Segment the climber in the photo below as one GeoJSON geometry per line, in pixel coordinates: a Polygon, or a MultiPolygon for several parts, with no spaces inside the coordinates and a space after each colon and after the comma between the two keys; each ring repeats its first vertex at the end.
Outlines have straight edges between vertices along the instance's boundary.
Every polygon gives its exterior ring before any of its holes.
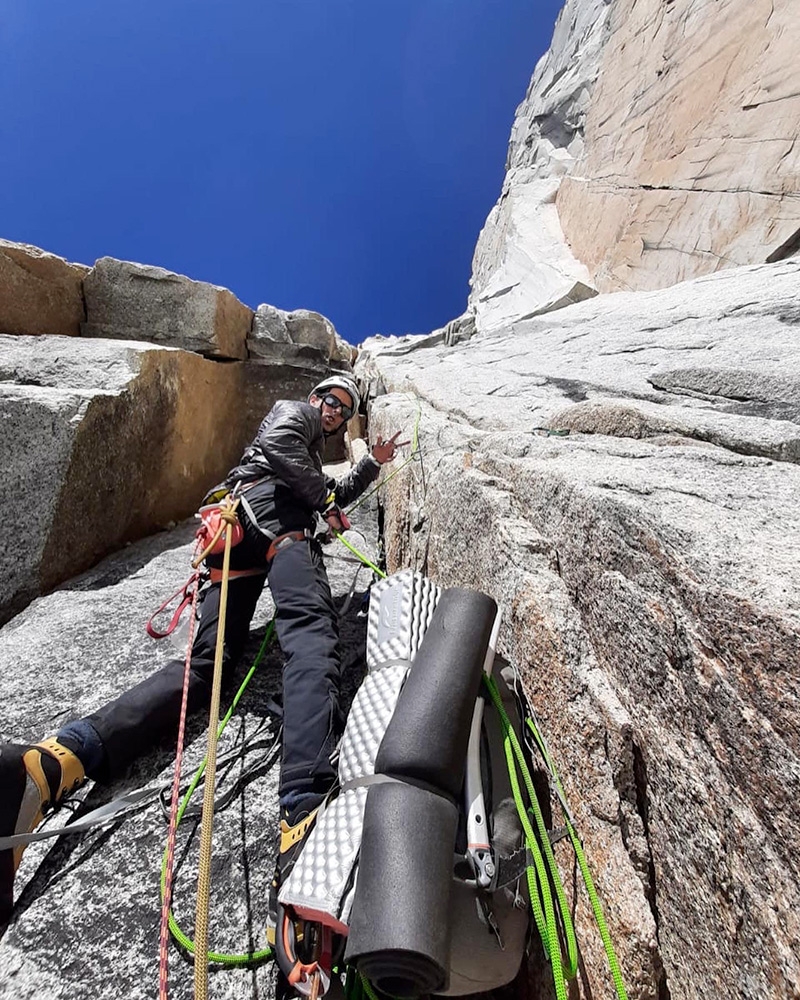
{"type": "MultiPolygon", "coordinates": [[[[275,403],[237,465],[211,496],[239,487],[242,503],[237,513],[244,537],[231,551],[223,668],[228,677],[243,650],[258,599],[267,581],[276,607],[276,631],[285,659],[283,675],[283,744],[279,792],[281,836],[273,895],[290,869],[318,807],[336,778],[330,759],[336,736],[340,666],[338,619],[318,542],[312,534],[317,511],[332,531],[343,531],[342,507],[353,501],[375,480],[382,465],[394,459],[399,432],[384,442],[382,437],[348,474],[336,482],[322,474],[322,451],[325,438],[339,431],[361,405],[358,388],[352,377],[334,373],[314,387],[306,402],[281,400],[275,403]]],[[[106,783],[118,777],[137,757],[176,734],[183,687],[184,661],[176,659],[90,716],[66,724],[55,736],[36,744],[0,745],[0,837],[29,832],[88,777],[106,783]]],[[[189,684],[189,710],[209,703],[220,600],[222,555],[206,558],[212,581],[202,592],[189,684]]],[[[13,905],[13,882],[23,848],[0,851],[0,924],[8,921],[13,905]]]]}

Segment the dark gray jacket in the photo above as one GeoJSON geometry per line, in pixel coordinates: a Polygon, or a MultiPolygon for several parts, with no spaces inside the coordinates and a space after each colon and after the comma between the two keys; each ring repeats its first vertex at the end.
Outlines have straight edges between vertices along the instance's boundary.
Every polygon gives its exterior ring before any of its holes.
{"type": "Polygon", "coordinates": [[[366,455],[348,474],[338,481],[324,475],[322,471],[322,456],[324,441],[320,411],[306,402],[281,400],[276,403],[262,422],[254,440],[245,450],[239,465],[230,472],[225,482],[230,486],[241,480],[244,484],[262,479],[282,483],[289,488],[300,503],[312,510],[324,510],[328,505],[328,495],[334,491],[336,504],[344,508],[360,495],[378,476],[381,466],[370,454],[366,455]]]}

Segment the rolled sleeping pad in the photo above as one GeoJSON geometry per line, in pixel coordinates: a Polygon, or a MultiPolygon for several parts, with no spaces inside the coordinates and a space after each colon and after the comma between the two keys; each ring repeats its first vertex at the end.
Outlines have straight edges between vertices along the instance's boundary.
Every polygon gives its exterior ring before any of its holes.
{"type": "Polygon", "coordinates": [[[415,998],[447,987],[450,954],[450,896],[452,884],[453,854],[458,815],[455,805],[440,795],[416,786],[392,780],[369,787],[365,811],[357,879],[345,960],[353,964],[379,990],[394,997],[415,998]]]}
{"type": "Polygon", "coordinates": [[[458,797],[462,786],[474,706],[481,684],[482,670],[497,609],[496,603],[487,595],[472,590],[452,588],[442,592],[398,700],[394,713],[383,737],[375,762],[375,772],[422,783],[433,787],[454,798],[458,797]]]}

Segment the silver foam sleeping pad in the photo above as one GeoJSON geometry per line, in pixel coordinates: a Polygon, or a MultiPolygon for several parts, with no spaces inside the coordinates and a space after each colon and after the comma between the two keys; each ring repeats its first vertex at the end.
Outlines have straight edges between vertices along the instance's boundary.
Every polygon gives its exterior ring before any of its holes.
{"type": "Polygon", "coordinates": [[[373,776],[376,756],[397,702],[400,690],[433,614],[441,589],[420,573],[405,570],[375,585],[371,590],[366,655],[368,673],[354,699],[340,746],[338,775],[343,790],[321,813],[288,879],[280,890],[280,901],[295,908],[300,916],[328,925],[341,934],[347,932],[357,873],[356,863],[361,841],[361,831],[368,788],[364,785],[349,786],[373,776]]]}
{"type": "MultiPolygon", "coordinates": [[[[290,876],[280,891],[280,901],[294,907],[300,916],[326,924],[341,934],[347,934],[357,879],[358,859],[368,785],[347,786],[373,776],[376,757],[410,666],[415,657],[441,595],[440,588],[420,574],[407,569],[375,585],[371,592],[366,654],[368,673],[355,696],[340,746],[339,776],[343,791],[321,813],[290,876]]],[[[466,884],[454,879],[450,904],[452,937],[448,987],[440,994],[451,997],[497,989],[513,979],[524,957],[529,926],[528,892],[525,879],[493,894],[491,904],[496,933],[492,932],[482,916],[478,894],[466,884]]],[[[485,712],[483,722],[491,803],[493,841],[505,856],[513,854],[523,843],[505,762],[504,739],[497,713],[485,712]]],[[[514,672],[499,660],[494,671],[508,713],[519,732],[520,722],[511,690],[514,672]]]]}

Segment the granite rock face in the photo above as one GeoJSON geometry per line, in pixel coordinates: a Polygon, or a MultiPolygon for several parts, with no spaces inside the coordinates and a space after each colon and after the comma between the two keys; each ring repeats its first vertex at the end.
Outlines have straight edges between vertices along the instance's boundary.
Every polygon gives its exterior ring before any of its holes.
{"type": "Polygon", "coordinates": [[[553,310],[597,294],[589,269],[567,244],[555,204],[561,179],[572,170],[583,149],[583,126],[607,37],[608,0],[567,0],[556,24],[551,47],[536,67],[526,97],[517,110],[509,147],[503,189],[480,234],[474,254],[469,308],[475,315],[479,329],[495,330],[512,320],[553,310]]]}
{"type": "Polygon", "coordinates": [[[193,353],[141,343],[41,336],[37,337],[0,337],[0,469],[0,504],[12,543],[3,547],[0,562],[3,579],[0,620],[5,620],[39,593],[85,568],[110,550],[194,512],[205,491],[228,472],[276,398],[303,397],[324,372],[322,368],[247,363],[221,365],[193,353]]]}
{"type": "Polygon", "coordinates": [[[800,39],[800,23],[793,0],[698,2],[682,5],[654,0],[616,0],[610,9],[609,34],[585,122],[584,148],[578,162],[559,190],[557,205],[565,235],[575,254],[589,268],[600,291],[657,288],[725,267],[780,259],[800,249],[800,151],[795,140],[800,129],[800,96],[796,60],[800,39]]]}
{"type": "Polygon", "coordinates": [[[254,313],[225,288],[191,280],[162,268],[101,257],[86,277],[84,284],[87,318],[81,329],[83,336],[151,342],[222,358],[243,359],[247,357],[247,343],[254,313]]]}
{"type": "Polygon", "coordinates": [[[0,239],[0,334],[25,335],[47,334],[78,337],[85,315],[81,280],[90,269],[82,265],[69,263],[63,259],[32,246],[0,239]]]}
{"type": "MultiPolygon", "coordinates": [[[[386,488],[384,526],[388,565],[419,567],[441,583],[484,589],[505,607],[500,651],[519,667],[558,764],[618,950],[629,997],[686,999],[702,996],[794,998],[800,977],[800,837],[795,815],[800,788],[800,415],[800,314],[796,305],[800,260],[776,264],[726,271],[663,291],[603,296],[448,347],[440,337],[367,342],[357,371],[387,392],[371,403],[370,433],[385,435],[418,423],[421,455],[386,488]]],[[[604,954],[584,895],[579,892],[576,913],[587,987],[593,996],[612,996],[604,954]]],[[[570,854],[563,842],[557,847],[566,884],[573,882],[570,854]]]]}

